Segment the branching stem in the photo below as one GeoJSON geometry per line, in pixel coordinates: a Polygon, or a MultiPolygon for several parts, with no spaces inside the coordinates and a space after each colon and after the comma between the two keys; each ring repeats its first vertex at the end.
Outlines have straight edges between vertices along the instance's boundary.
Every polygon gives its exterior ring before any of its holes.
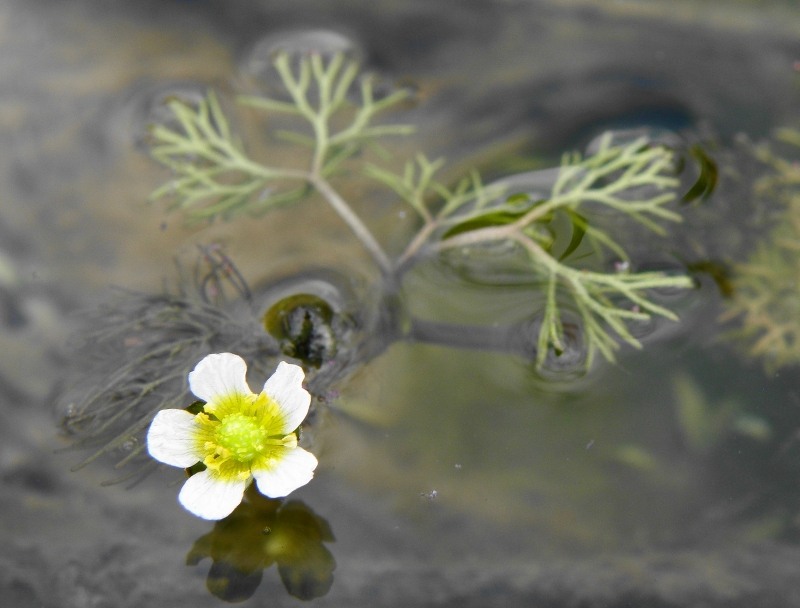
{"type": "Polygon", "coordinates": [[[516,243],[528,256],[531,273],[547,280],[546,299],[536,348],[538,365],[543,364],[549,348],[562,353],[564,340],[559,298],[565,294],[572,299],[583,322],[588,362],[596,350],[611,360],[618,338],[634,346],[640,346],[625,322],[648,319],[653,313],[673,320],[676,315],[646,298],[646,290],[658,287],[688,288],[692,281],[659,273],[601,273],[571,266],[565,261],[586,239],[595,249],[628,259],[622,246],[584,215],[586,207],[602,207],[627,216],[656,233],[664,233],[663,221],[680,221],[680,215],[664,206],[675,198],[672,152],[642,139],[616,146],[608,134],[588,157],[566,156],[552,184],[538,196],[523,192],[507,196],[503,184],[484,187],[476,171],[450,188],[434,179],[444,160],[430,160],[419,153],[400,175],[369,165],[366,174],[389,187],[416,212],[423,224],[396,260],[391,259],[366,224],[334,187],[331,178],[368,143],[385,136],[407,134],[413,129],[406,125],[371,125],[377,113],[408,97],[403,89],[376,100],[369,77],[359,80],[360,102],[354,103],[348,98],[358,75],[358,66],[340,54],[326,58],[317,53],[296,57],[280,53],[273,63],[289,96],[289,101],[250,96],[240,100],[247,106],[300,118],[304,128],[277,134],[311,150],[305,170],[264,165],[249,158],[231,130],[213,93],[194,106],[173,99],[170,103],[179,127],[155,126],[153,157],[174,171],[175,179],[153,193],[153,198],[164,197],[196,219],[228,218],[236,213],[260,212],[295,201],[315,191],[326,201],[367,251],[382,274],[387,293],[397,289],[405,272],[423,257],[454,249],[496,242],[516,243]],[[573,233],[567,244],[556,245],[555,231],[565,227],[573,233]]]}

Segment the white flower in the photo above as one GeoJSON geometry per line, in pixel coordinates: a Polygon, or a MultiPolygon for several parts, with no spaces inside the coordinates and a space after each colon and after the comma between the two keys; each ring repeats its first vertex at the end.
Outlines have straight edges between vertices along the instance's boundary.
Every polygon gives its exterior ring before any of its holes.
{"type": "Polygon", "coordinates": [[[301,386],[305,375],[299,366],[281,362],[259,395],[252,393],[246,381],[246,364],[242,358],[229,352],[205,356],[188,376],[190,389],[198,398],[206,402],[201,413],[195,415],[185,410],[167,409],[157,413],[146,435],[150,456],[169,465],[186,468],[201,462],[207,468],[189,477],[179,495],[179,501],[186,509],[202,518],[216,520],[227,516],[240,504],[245,489],[254,477],[259,491],[270,498],[283,497],[309,482],[318,463],[314,455],[298,446],[295,432],[308,413],[311,395],[301,386]]]}

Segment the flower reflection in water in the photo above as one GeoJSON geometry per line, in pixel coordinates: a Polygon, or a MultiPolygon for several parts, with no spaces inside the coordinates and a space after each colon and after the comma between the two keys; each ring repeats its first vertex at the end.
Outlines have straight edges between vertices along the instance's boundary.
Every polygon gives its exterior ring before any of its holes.
{"type": "Polygon", "coordinates": [[[244,601],[253,595],[261,582],[263,571],[275,563],[284,586],[290,595],[305,600],[323,596],[330,590],[333,582],[333,572],[336,566],[334,557],[324,544],[335,540],[327,522],[298,500],[269,499],[261,495],[251,485],[245,493],[245,501],[235,509],[231,515],[215,524],[212,530],[198,539],[186,556],[187,565],[195,565],[209,556],[213,562],[207,576],[207,587],[214,596],[229,602],[244,601]]]}

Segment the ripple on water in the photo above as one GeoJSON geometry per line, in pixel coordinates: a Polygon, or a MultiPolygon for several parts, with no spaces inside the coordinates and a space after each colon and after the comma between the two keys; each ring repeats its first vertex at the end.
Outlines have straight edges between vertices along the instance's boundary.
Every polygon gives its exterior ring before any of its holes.
{"type": "Polygon", "coordinates": [[[347,58],[361,62],[364,57],[364,51],[361,45],[345,33],[334,30],[318,28],[300,28],[270,33],[258,39],[244,54],[239,63],[239,68],[242,74],[270,90],[280,89],[280,78],[272,66],[276,53],[285,52],[294,58],[314,53],[319,54],[326,58],[338,53],[344,54],[347,58]]]}
{"type": "Polygon", "coordinates": [[[171,81],[136,86],[123,101],[120,109],[109,122],[110,128],[116,131],[124,146],[132,145],[141,152],[147,152],[149,132],[153,125],[161,124],[174,129],[178,126],[176,119],[168,104],[172,99],[178,99],[191,105],[198,105],[208,93],[209,85],[204,83],[187,81],[171,81]]]}
{"type": "MultiPolygon", "coordinates": [[[[544,359],[539,367],[535,369],[536,374],[554,389],[563,383],[571,383],[585,376],[589,371],[586,366],[588,356],[582,324],[576,321],[564,317],[563,322],[562,349],[557,352],[554,348],[550,347],[544,359]]],[[[538,315],[534,318],[521,324],[519,331],[512,334],[511,339],[519,350],[524,353],[527,359],[535,361],[537,357],[537,343],[539,334],[541,330],[542,316],[538,315]]]]}

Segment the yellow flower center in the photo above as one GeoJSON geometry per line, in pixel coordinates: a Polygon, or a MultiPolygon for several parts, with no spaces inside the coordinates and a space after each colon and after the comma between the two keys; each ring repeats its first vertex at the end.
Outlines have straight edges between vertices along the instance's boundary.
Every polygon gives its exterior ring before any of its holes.
{"type": "Polygon", "coordinates": [[[221,421],[216,430],[215,437],[217,445],[227,450],[233,459],[241,463],[250,462],[265,449],[267,437],[265,431],[254,417],[241,414],[232,414],[227,416],[221,421]]]}
{"type": "Polygon", "coordinates": [[[263,393],[257,396],[233,394],[217,401],[209,413],[201,412],[196,417],[199,427],[195,440],[199,452],[205,454],[202,463],[220,478],[235,480],[248,480],[251,476],[251,467],[257,464],[262,467],[268,467],[279,461],[287,450],[297,447],[297,436],[293,433],[283,436],[281,414],[278,404],[263,393]]]}

